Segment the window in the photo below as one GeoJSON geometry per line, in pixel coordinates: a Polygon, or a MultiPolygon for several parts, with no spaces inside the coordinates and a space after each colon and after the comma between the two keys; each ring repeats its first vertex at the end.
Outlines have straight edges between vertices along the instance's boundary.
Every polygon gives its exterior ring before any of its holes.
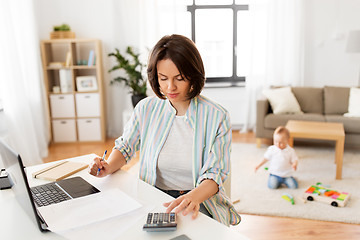
{"type": "Polygon", "coordinates": [[[245,77],[249,70],[250,55],[249,48],[250,44],[249,39],[250,24],[248,10],[249,8],[247,4],[241,4],[242,0],[193,0],[192,5],[188,5],[187,9],[191,14],[191,34],[192,40],[196,43],[204,62],[207,82],[212,83],[220,83],[231,86],[235,86],[242,82],[245,82],[245,77]]]}

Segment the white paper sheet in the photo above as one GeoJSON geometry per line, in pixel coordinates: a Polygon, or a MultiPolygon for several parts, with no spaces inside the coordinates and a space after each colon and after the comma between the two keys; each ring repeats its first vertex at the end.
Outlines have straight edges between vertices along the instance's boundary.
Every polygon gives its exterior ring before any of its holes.
{"type": "Polygon", "coordinates": [[[78,228],[92,223],[105,220],[109,218],[126,214],[141,207],[142,205],[132,198],[127,195],[119,189],[112,189],[110,190],[67,201],[52,205],[39,208],[39,210],[49,227],[51,231],[56,233],[78,228]]]}
{"type": "Polygon", "coordinates": [[[154,208],[154,206],[144,204],[143,206],[127,214],[105,220],[67,231],[63,232],[58,232],[56,233],[70,240],[80,240],[78,239],[95,240],[104,239],[109,240],[120,239],[124,239],[121,235],[132,226],[137,225],[138,231],[142,231],[142,225],[145,223],[148,212],[151,212],[154,208]],[[140,220],[140,226],[138,223],[140,220]]]}

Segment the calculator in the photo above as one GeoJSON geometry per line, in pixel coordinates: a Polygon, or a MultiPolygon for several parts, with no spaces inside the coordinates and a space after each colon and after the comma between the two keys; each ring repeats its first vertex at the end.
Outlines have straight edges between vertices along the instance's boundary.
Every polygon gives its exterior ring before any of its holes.
{"type": "Polygon", "coordinates": [[[147,217],[146,222],[143,226],[143,230],[146,231],[172,231],[176,230],[177,226],[177,222],[176,215],[174,212],[166,213],[161,212],[157,212],[155,213],[148,213],[147,217]]]}

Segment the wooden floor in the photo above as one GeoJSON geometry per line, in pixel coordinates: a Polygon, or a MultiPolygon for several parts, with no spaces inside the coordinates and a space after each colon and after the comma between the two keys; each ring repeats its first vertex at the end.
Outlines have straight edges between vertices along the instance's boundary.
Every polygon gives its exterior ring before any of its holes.
{"type": "MultiPolygon", "coordinates": [[[[338,240],[340,239],[345,240],[360,239],[360,225],[320,221],[281,217],[257,216],[258,215],[241,214],[243,220],[237,228],[245,235],[251,239],[258,240],[281,240],[285,239],[304,240],[312,239],[321,240],[338,240]]],[[[43,160],[47,162],[68,158],[91,153],[102,155],[105,149],[109,151],[112,149],[115,139],[109,139],[103,143],[71,143],[53,144],[49,146],[49,156],[43,160]]],[[[237,131],[233,131],[233,142],[242,143],[251,143],[256,144],[256,140],[253,133],[240,133],[237,131]]]]}

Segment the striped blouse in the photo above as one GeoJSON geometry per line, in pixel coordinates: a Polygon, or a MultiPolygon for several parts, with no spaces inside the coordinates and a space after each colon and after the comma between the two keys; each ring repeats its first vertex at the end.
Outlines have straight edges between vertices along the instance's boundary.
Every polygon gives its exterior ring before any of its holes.
{"type": "MultiPolygon", "coordinates": [[[[208,211],[212,214],[213,218],[226,225],[235,225],[239,223],[241,219],[230,200],[226,195],[222,184],[226,179],[229,172],[230,162],[231,141],[232,137],[230,122],[228,112],[219,105],[202,96],[198,96],[191,100],[189,107],[185,115],[184,120],[194,130],[193,163],[193,183],[194,187],[198,186],[204,179],[213,179],[219,186],[219,191],[214,195],[203,202],[208,211]]],[[[114,148],[120,151],[128,162],[139,149],[140,151],[140,166],[139,177],[144,181],[154,186],[156,182],[156,169],[158,157],[168,135],[176,114],[176,110],[172,106],[168,100],[163,100],[157,97],[148,97],[137,104],[131,117],[124,129],[123,135],[116,140],[114,148]]]]}

